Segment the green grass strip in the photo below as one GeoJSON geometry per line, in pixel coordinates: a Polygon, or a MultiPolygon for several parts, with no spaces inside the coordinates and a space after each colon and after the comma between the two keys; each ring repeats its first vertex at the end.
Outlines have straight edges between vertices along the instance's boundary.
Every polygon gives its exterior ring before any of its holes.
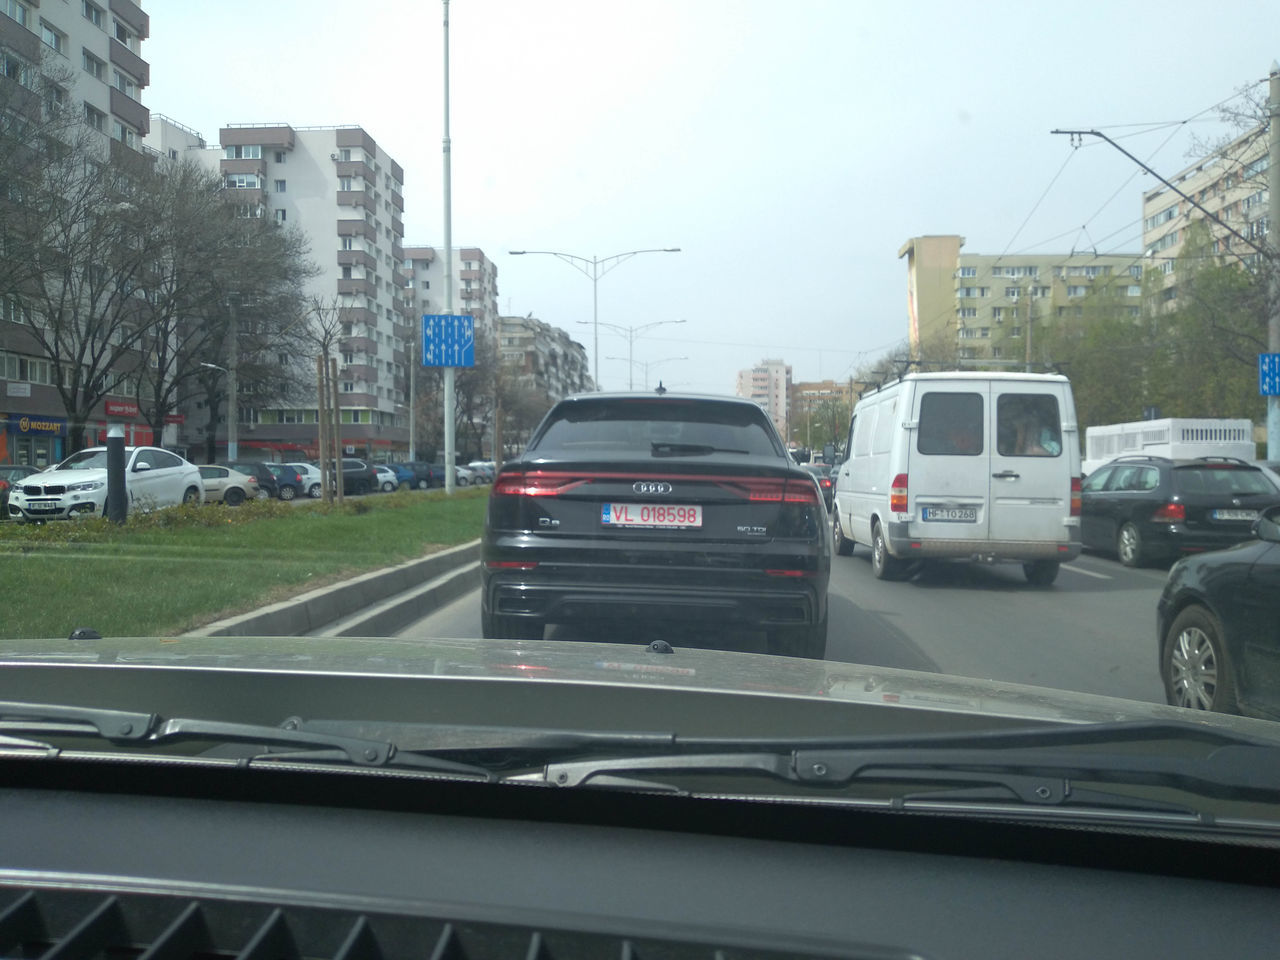
{"type": "Polygon", "coordinates": [[[276,501],[254,501],[232,509],[219,504],[173,508],[131,517],[123,527],[99,519],[38,524],[0,523],[0,583],[4,584],[5,602],[0,611],[0,638],[66,638],[75,627],[92,627],[104,636],[171,636],[378,568],[395,565],[480,536],[488,490],[457,491],[451,499],[441,492],[408,491],[349,500],[341,510],[316,502],[292,505],[276,501]]]}

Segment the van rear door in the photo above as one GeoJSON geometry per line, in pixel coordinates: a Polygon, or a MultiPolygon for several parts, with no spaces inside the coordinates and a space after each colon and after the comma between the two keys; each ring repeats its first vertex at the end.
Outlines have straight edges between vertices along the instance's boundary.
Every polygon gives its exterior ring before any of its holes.
{"type": "Polygon", "coordinates": [[[912,411],[916,427],[908,458],[908,509],[912,513],[911,536],[929,540],[965,540],[982,541],[989,538],[989,498],[991,487],[990,383],[986,380],[938,383],[919,381],[912,411]]]}
{"type": "Polygon", "coordinates": [[[1066,525],[1070,512],[1073,470],[1069,440],[1064,439],[1063,423],[1074,422],[1074,408],[1061,383],[1024,380],[994,381],[991,386],[991,433],[994,438],[991,453],[991,502],[990,537],[997,541],[1061,542],[1068,539],[1066,525]]]}

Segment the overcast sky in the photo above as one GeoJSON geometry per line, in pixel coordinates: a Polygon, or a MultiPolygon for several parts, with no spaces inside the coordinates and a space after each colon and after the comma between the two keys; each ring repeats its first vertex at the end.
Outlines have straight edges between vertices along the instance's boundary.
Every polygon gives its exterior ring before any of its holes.
{"type": "MultiPolygon", "coordinates": [[[[501,313],[534,316],[566,329],[592,353],[591,281],[554,257],[507,255],[511,249],[547,250],[601,257],[641,248],[681,247],[682,253],[635,256],[599,281],[599,321],[628,327],[681,318],[635,338],[635,359],[653,363],[649,378],[694,391],[732,392],[735,372],[768,356],[786,359],[798,380],[844,377],[906,336],[905,264],[896,252],[911,235],[958,233],[970,252],[1135,252],[1140,248],[1141,192],[1155,183],[1110,146],[1076,149],[1050,129],[1102,127],[1163,174],[1188,164],[1190,138],[1224,132],[1212,108],[1265,75],[1280,52],[1280,2],[1075,2],[1071,4],[737,0],[452,0],[450,32],[454,242],[481,247],[498,266],[501,313]]],[[[152,69],[146,104],[215,140],[227,123],[360,124],[405,168],[405,244],[440,244],[442,236],[442,5],[440,0],[143,0],[153,34],[142,50],[152,69]]],[[[601,326],[602,386],[627,387],[626,340],[601,326]]]]}

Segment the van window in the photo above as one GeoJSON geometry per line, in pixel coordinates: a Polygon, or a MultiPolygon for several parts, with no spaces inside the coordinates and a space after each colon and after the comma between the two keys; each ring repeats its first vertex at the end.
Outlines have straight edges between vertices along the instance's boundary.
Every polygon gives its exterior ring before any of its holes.
{"type": "Polygon", "coordinates": [[[982,454],[985,446],[983,403],[982,394],[937,391],[924,394],[921,399],[917,447],[919,453],[931,455],[974,456],[982,454]]]}
{"type": "Polygon", "coordinates": [[[876,407],[859,417],[855,426],[852,439],[853,445],[853,456],[866,456],[870,451],[870,440],[874,415],[880,408],[876,407]]]}
{"type": "Polygon", "coordinates": [[[855,413],[851,419],[848,437],[844,449],[844,458],[847,459],[853,456],[853,438],[859,418],[855,413]]]}
{"type": "Polygon", "coordinates": [[[1063,449],[1057,396],[1042,394],[1023,394],[1007,393],[999,396],[997,403],[997,451],[1002,456],[1025,456],[1056,457],[1061,455],[1063,449]]]}
{"type": "Polygon", "coordinates": [[[873,437],[871,451],[874,455],[890,452],[896,421],[895,414],[896,406],[896,397],[880,405],[879,412],[873,437]]]}

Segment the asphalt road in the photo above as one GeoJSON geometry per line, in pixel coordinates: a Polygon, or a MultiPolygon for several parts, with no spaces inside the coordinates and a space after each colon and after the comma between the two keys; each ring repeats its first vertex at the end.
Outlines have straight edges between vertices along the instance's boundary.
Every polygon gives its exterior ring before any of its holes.
{"type": "MultiPolygon", "coordinates": [[[[1107,557],[1087,554],[1064,566],[1052,588],[1033,588],[1026,583],[1019,565],[939,564],[909,582],[876,582],[871,572],[868,550],[859,546],[852,557],[835,557],[829,592],[830,614],[827,659],[1015,682],[1155,702],[1165,702],[1156,664],[1155,606],[1166,575],[1164,568],[1130,569],[1107,557]]],[[[647,642],[659,635],[673,642],[764,651],[764,635],[677,635],[634,626],[612,625],[590,628],[553,627],[549,637],[647,642]]],[[[469,593],[405,629],[397,636],[479,637],[479,590],[469,593]]]]}

